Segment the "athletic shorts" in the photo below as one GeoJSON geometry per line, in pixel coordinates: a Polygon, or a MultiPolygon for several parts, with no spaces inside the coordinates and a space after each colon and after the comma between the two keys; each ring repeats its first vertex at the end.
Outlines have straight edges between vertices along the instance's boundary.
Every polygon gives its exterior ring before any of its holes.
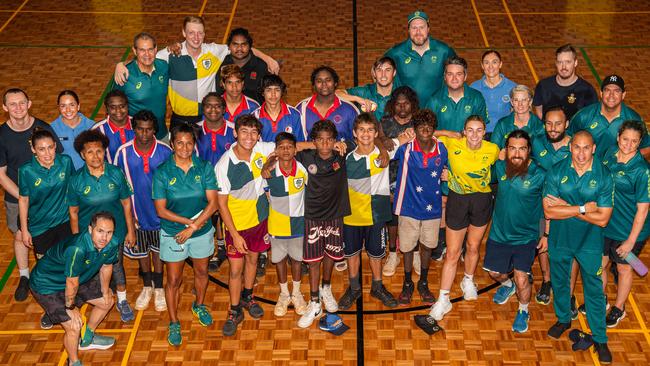
{"type": "Polygon", "coordinates": [[[160,231],[160,260],[167,262],[179,262],[184,261],[187,257],[199,259],[210,257],[214,251],[214,229],[213,227],[207,232],[200,236],[187,239],[184,244],[181,245],[177,243],[174,236],[167,233],[162,229],[160,231]]]}
{"type": "MultiPolygon", "coordinates": [[[[259,253],[267,251],[270,247],[270,235],[268,234],[267,219],[255,226],[238,232],[245,240],[249,251],[259,253]]],[[[238,252],[234,245],[233,239],[229,231],[225,231],[226,253],[229,258],[241,258],[245,255],[239,252],[238,252]]]]}
{"type": "Polygon", "coordinates": [[[136,259],[145,258],[149,255],[150,251],[160,253],[160,230],[146,230],[136,229],[136,243],[131,249],[125,246],[123,252],[125,256],[132,259],[136,259]]]}
{"type": "Polygon", "coordinates": [[[14,234],[19,230],[19,212],[18,203],[13,203],[4,201],[6,213],[6,220],[8,229],[14,234]]]}
{"type": "Polygon", "coordinates": [[[405,216],[399,216],[398,234],[399,240],[399,249],[403,252],[410,252],[416,249],[418,242],[422,243],[425,247],[432,249],[437,247],[438,243],[438,238],[441,219],[420,220],[405,216]]]}
{"type": "Polygon", "coordinates": [[[477,227],[485,226],[490,220],[493,208],[493,201],[492,192],[485,193],[481,192],[466,194],[459,194],[450,190],[446,206],[446,226],[453,230],[461,230],[466,228],[470,225],[477,227]]]}
{"type": "Polygon", "coordinates": [[[399,216],[392,214],[391,221],[390,220],[387,224],[388,226],[397,227],[399,223],[399,216]]]}
{"type": "Polygon", "coordinates": [[[369,257],[374,258],[384,258],[388,239],[388,235],[385,223],[369,226],[352,226],[344,224],[343,231],[343,246],[345,257],[349,257],[357,255],[364,247],[369,257]]]}
{"type": "Polygon", "coordinates": [[[71,228],[68,220],[56,226],[51,228],[37,236],[32,237],[32,241],[35,253],[39,256],[44,255],[47,251],[50,248],[64,239],[72,236],[71,228]]]}
{"type": "Polygon", "coordinates": [[[288,256],[293,260],[301,263],[303,259],[303,246],[304,238],[303,236],[295,237],[273,237],[272,235],[270,239],[271,243],[271,260],[273,264],[280,262],[288,256]]]}
{"type": "Polygon", "coordinates": [[[513,245],[498,243],[488,239],[486,246],[483,268],[487,271],[503,274],[507,274],[515,270],[527,273],[532,273],[532,266],[534,262],[538,241],[534,240],[524,245],[513,245]]]}
{"type": "Polygon", "coordinates": [[[323,259],[325,254],[332,259],[338,261],[344,258],[343,243],[343,222],[342,218],[330,220],[311,220],[305,218],[305,233],[303,251],[303,262],[317,262],[323,259]]]}
{"type": "MultiPolygon", "coordinates": [[[[622,241],[618,241],[605,237],[604,240],[604,245],[603,256],[609,256],[610,260],[618,264],[628,264],[624,259],[619,256],[616,250],[622,243],[622,241]]],[[[631,251],[637,258],[645,245],[645,240],[635,243],[631,251]]]]}
{"type": "MultiPolygon", "coordinates": [[[[67,321],[71,319],[66,312],[65,303],[65,291],[61,291],[46,295],[38,293],[32,289],[32,294],[35,299],[41,306],[54,324],[59,324],[67,321]]],[[[75,305],[79,307],[92,300],[102,298],[101,285],[99,274],[96,274],[93,278],[86,282],[79,285],[75,300],[75,305]]]]}

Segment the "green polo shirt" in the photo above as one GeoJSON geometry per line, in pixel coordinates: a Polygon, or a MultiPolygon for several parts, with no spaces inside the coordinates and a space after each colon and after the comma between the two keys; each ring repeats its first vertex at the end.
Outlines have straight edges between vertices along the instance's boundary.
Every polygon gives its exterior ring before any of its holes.
{"type": "Polygon", "coordinates": [[[79,284],[86,283],[97,275],[103,265],[109,265],[117,262],[118,248],[118,242],[114,235],[106,247],[101,250],[96,249],[87,228],[76,234],[61,241],[47,251],[43,258],[37,261],[30,275],[30,286],[32,290],[42,295],[46,295],[64,291],[66,287],[66,279],[79,277],[79,284]]]}
{"type": "MultiPolygon", "coordinates": [[[[605,155],[603,159],[603,163],[611,172],[615,187],[614,198],[615,206],[610,220],[605,229],[605,236],[616,241],[623,241],[627,239],[632,228],[635,215],[637,211],[637,203],[646,203],[650,202],[650,171],[647,163],[643,157],[639,152],[630,160],[626,163],[621,163],[617,161],[616,153],[619,151],[618,147],[612,147],[605,155]]],[[[637,241],[645,241],[650,235],[650,220],[646,220],[641,232],[638,237],[637,241]]]]}
{"type": "Polygon", "coordinates": [[[49,229],[68,221],[69,217],[66,195],[69,181],[74,171],[72,160],[68,155],[56,154],[53,165],[48,169],[42,166],[35,157],[19,168],[18,176],[19,196],[29,197],[28,222],[28,230],[33,237],[40,235],[49,229]]]}
{"type": "MultiPolygon", "coordinates": [[[[348,94],[356,96],[370,100],[377,104],[377,108],[374,113],[377,121],[380,121],[384,114],[386,104],[390,98],[390,94],[387,96],[383,96],[377,92],[377,87],[376,83],[371,83],[363,86],[359,86],[347,89],[348,94]]],[[[391,92],[396,88],[395,83],[393,85],[391,92]]]]}
{"type": "Polygon", "coordinates": [[[444,64],[445,60],[450,57],[456,55],[455,51],[445,43],[429,37],[429,49],[421,56],[414,50],[410,38],[394,46],[387,51],[385,55],[391,57],[395,62],[397,66],[397,74],[395,82],[396,86],[406,85],[414,89],[418,96],[421,108],[425,106],[429,98],[443,86],[444,64]]]}
{"type": "Polygon", "coordinates": [[[168,71],[168,64],[165,60],[155,59],[154,64],[154,69],[151,75],[142,72],[137,65],[137,61],[132,61],[126,65],[129,75],[127,82],[122,86],[115,84],[114,89],[123,91],[128,96],[128,101],[129,115],[133,116],[138,112],[142,110],[148,110],[154,113],[157,119],[158,131],[155,138],[161,139],[167,136],[168,132],[166,122],[166,116],[167,96],[169,80],[168,71]]]}
{"type": "Polygon", "coordinates": [[[114,236],[119,243],[123,242],[127,231],[125,217],[121,200],[128,198],[133,194],[132,189],[126,180],[122,171],[116,166],[104,162],[104,174],[97,178],[90,173],[86,164],[75,173],[70,181],[67,198],[68,198],[68,206],[75,206],[79,207],[78,217],[79,223],[79,230],[82,232],[87,229],[93,214],[102,211],[109,211],[114,217],[116,222],[114,236]]]}
{"type": "MultiPolygon", "coordinates": [[[[515,115],[514,112],[500,119],[497,123],[492,133],[490,141],[498,145],[500,149],[504,149],[508,135],[513,131],[520,128],[514,124],[515,115]]],[[[527,132],[531,138],[531,143],[538,135],[545,139],[545,131],[543,123],[536,115],[531,112],[529,112],[530,118],[527,125],[522,128],[521,129],[527,132]]]]}
{"type": "MultiPolygon", "coordinates": [[[[623,122],[630,120],[643,121],[639,114],[630,108],[624,103],[621,104],[621,111],[620,115],[610,122],[601,114],[602,103],[598,102],[585,107],[580,110],[574,115],[569,124],[568,133],[572,135],[581,130],[586,130],[591,133],[596,144],[596,156],[602,159],[606,152],[613,146],[617,145],[617,141],[618,131],[623,122]]],[[[641,142],[639,149],[650,146],[650,137],[647,132],[647,128],[645,124],[641,123],[646,132],[645,136],[641,142]]]]}
{"type": "Polygon", "coordinates": [[[446,130],[460,132],[464,129],[464,125],[467,118],[472,115],[480,115],[487,123],[488,119],[486,106],[484,98],[480,92],[464,84],[464,95],[457,103],[449,97],[447,87],[442,88],[427,101],[426,108],[430,109],[436,114],[438,122],[437,130],[446,130]]]}
{"type": "Polygon", "coordinates": [[[498,187],[489,239],[498,243],[506,245],[522,245],[527,244],[538,239],[540,235],[539,230],[540,221],[543,216],[542,197],[546,172],[533,161],[529,166],[527,175],[520,177],[506,178],[506,161],[497,161],[493,169],[498,182],[498,187]]]}
{"type": "MultiPolygon", "coordinates": [[[[172,155],[163,163],[157,169],[154,173],[153,182],[153,200],[166,199],[166,208],[180,216],[187,218],[192,218],[199,214],[208,204],[206,190],[218,190],[215,174],[211,163],[192,155],[192,165],[187,173],[178,167],[172,155]]],[[[169,235],[175,235],[186,228],[185,225],[161,218],[161,228],[169,235]]],[[[209,219],[204,226],[194,233],[192,237],[198,237],[208,232],[213,226],[209,219]]]]}
{"type": "MultiPolygon", "coordinates": [[[[544,191],[544,196],[551,195],[564,199],[570,206],[584,205],[588,202],[596,202],[598,207],[613,207],[613,201],[614,193],[612,177],[608,169],[595,157],[591,168],[579,177],[572,165],[572,158],[569,156],[554,166],[552,170],[548,171],[544,191]]],[[[552,219],[550,224],[549,245],[557,247],[568,247],[578,250],[598,251],[602,252],[603,244],[603,227],[588,223],[575,217],[565,219],[552,219]]]]}
{"type": "Polygon", "coordinates": [[[548,140],[545,134],[537,138],[532,140],[532,159],[546,171],[550,171],[553,166],[570,155],[569,145],[562,146],[556,150],[548,140]]]}

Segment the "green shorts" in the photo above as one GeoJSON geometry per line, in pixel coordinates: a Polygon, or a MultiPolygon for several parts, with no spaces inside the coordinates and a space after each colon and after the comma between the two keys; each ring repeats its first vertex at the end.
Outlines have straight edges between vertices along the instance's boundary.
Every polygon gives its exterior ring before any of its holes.
{"type": "Polygon", "coordinates": [[[160,231],[160,260],[167,262],[178,262],[183,261],[187,258],[194,258],[198,259],[210,257],[214,251],[214,227],[207,232],[200,236],[187,239],[183,245],[179,245],[172,234],[171,236],[162,229],[160,231]]]}

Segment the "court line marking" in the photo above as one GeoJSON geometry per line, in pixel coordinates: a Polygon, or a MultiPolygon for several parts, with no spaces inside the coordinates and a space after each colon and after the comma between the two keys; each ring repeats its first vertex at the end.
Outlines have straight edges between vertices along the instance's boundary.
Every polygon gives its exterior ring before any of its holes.
{"type": "Polygon", "coordinates": [[[481,33],[485,46],[486,47],[490,47],[481,19],[476,5],[475,0],[471,0],[471,4],[481,33]]]}
{"type": "MultiPolygon", "coordinates": [[[[63,334],[65,330],[61,329],[50,329],[46,330],[42,329],[35,329],[31,330],[8,330],[0,331],[0,335],[28,335],[51,334],[63,334]]],[[[96,333],[104,333],[108,334],[119,333],[128,333],[132,332],[133,328],[124,328],[120,329],[100,329],[96,330],[96,333]]]]}
{"type": "MultiPolygon", "coordinates": [[[[509,14],[516,15],[604,15],[619,14],[623,15],[628,14],[650,14],[650,11],[579,11],[557,12],[550,12],[512,12],[509,14]]],[[[507,15],[507,13],[499,12],[482,12],[479,14],[484,15],[492,16],[499,15],[507,15]]]]}
{"type": "MultiPolygon", "coordinates": [[[[11,260],[2,277],[0,280],[0,292],[2,292],[12,273],[17,264],[15,256],[11,259],[11,260]]],[[[12,243],[13,245],[13,241],[12,239],[12,243]]]]}
{"type": "Polygon", "coordinates": [[[238,0],[235,0],[233,6],[231,10],[230,16],[222,41],[222,45],[223,43],[224,45],[227,40],[232,24],[236,11],[238,4],[238,0]]]}
{"type": "Polygon", "coordinates": [[[579,49],[586,63],[592,74],[595,78],[599,85],[603,82],[602,81],[591,60],[587,53],[583,47],[579,47],[579,49]]]}
{"type": "Polygon", "coordinates": [[[136,336],[137,335],[142,318],[143,314],[143,310],[139,310],[135,320],[134,326],[131,330],[131,334],[129,338],[123,359],[121,365],[123,366],[127,365],[129,360],[131,351],[132,351],[136,336]]]}
{"type": "Polygon", "coordinates": [[[538,83],[539,79],[527,51],[524,47],[524,44],[521,36],[507,4],[507,0],[502,0],[502,3],[512,26],[519,44],[524,55],[526,61],[528,65],[536,85],[538,83]]]}
{"type": "MultiPolygon", "coordinates": [[[[195,15],[195,12],[152,12],[130,11],[77,11],[71,10],[67,11],[59,10],[21,10],[22,13],[43,14],[87,14],[110,15],[187,15],[195,15]]],[[[202,12],[201,15],[216,15],[225,16],[231,14],[227,12],[202,12]]],[[[12,12],[15,10],[0,10],[0,13],[7,13],[12,12]]]]}
{"type": "MultiPolygon", "coordinates": [[[[199,17],[203,16],[205,8],[206,8],[207,2],[209,0],[204,0],[202,5],[198,14],[199,17]]],[[[221,13],[224,15],[228,15],[228,13],[221,13]]]]}
{"type": "MultiPolygon", "coordinates": [[[[0,33],[7,27],[9,23],[13,20],[26,4],[29,0],[24,0],[24,1],[13,13],[5,22],[0,29],[0,33]]],[[[8,11],[11,12],[11,10],[8,11]]]]}
{"type": "MultiPolygon", "coordinates": [[[[85,313],[88,307],[87,303],[83,305],[82,306],[80,310],[81,314],[82,322],[81,334],[83,334],[87,321],[87,318],[85,317],[85,313]]],[[[63,350],[59,361],[57,365],[59,366],[63,366],[65,364],[68,357],[67,351],[65,350],[65,346],[61,345],[63,346],[63,350]]]]}
{"type": "Polygon", "coordinates": [[[636,302],[632,293],[631,292],[628,298],[628,299],[639,324],[642,330],[645,330],[644,335],[647,343],[650,345],[650,333],[649,333],[644,320],[637,306],[636,302]]]}

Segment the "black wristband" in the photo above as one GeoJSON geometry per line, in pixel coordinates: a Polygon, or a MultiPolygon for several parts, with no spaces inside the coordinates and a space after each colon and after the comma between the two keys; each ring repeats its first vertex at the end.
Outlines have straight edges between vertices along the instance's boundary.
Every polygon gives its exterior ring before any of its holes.
{"type": "Polygon", "coordinates": [[[74,310],[76,307],[74,303],[69,306],[65,306],[66,309],[69,310],[74,310]]]}
{"type": "Polygon", "coordinates": [[[543,237],[544,237],[548,238],[549,234],[545,232],[543,233],[543,237]]]}

